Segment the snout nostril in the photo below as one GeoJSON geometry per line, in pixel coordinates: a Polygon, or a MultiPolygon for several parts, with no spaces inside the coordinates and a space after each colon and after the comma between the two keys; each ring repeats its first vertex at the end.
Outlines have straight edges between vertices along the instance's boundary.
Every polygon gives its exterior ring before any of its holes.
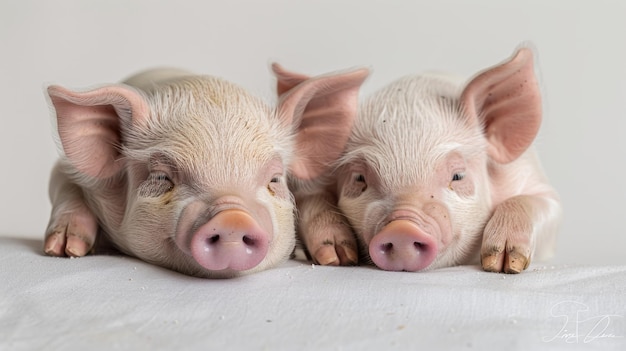
{"type": "Polygon", "coordinates": [[[220,235],[217,234],[212,236],[207,239],[207,242],[209,245],[217,243],[220,239],[220,235]]]}
{"type": "Polygon", "coordinates": [[[389,242],[390,243],[385,243],[380,246],[380,249],[382,253],[388,253],[392,251],[393,249],[393,243],[389,242]]]}
{"type": "Polygon", "coordinates": [[[419,242],[415,241],[417,242],[414,242],[414,246],[417,250],[421,251],[425,249],[426,248],[426,244],[419,242]]]}
{"type": "Polygon", "coordinates": [[[256,240],[246,235],[244,235],[242,239],[245,245],[250,246],[255,246],[256,242],[256,240]]]}
{"type": "MultiPolygon", "coordinates": [[[[388,243],[384,243],[379,246],[380,252],[383,254],[389,255],[393,254],[395,248],[393,243],[391,242],[386,242],[388,243]]],[[[428,245],[422,242],[417,241],[413,241],[413,246],[417,252],[422,252],[428,249],[428,245]]]]}

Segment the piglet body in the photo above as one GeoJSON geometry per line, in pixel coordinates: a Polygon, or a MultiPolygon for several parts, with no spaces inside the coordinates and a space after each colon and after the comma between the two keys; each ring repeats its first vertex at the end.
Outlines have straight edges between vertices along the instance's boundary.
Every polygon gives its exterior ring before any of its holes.
{"type": "Polygon", "coordinates": [[[112,84],[85,91],[74,91],[58,86],[50,86],[47,91],[57,125],[63,155],[53,171],[50,184],[52,213],[45,240],[45,253],[56,256],[82,256],[89,253],[97,239],[108,242],[124,252],[149,262],[195,276],[206,277],[230,277],[270,268],[286,260],[295,246],[293,198],[284,179],[291,167],[305,173],[309,167],[309,151],[305,146],[310,133],[303,137],[303,124],[317,124],[321,131],[338,122],[351,124],[354,113],[344,114],[334,112],[355,110],[356,100],[340,98],[329,108],[330,120],[321,112],[310,118],[306,112],[313,109],[317,100],[352,95],[367,75],[367,70],[358,70],[320,77],[303,83],[282,98],[274,109],[237,85],[216,77],[194,75],[174,68],[142,72],[119,84],[112,84]]]}
{"type": "MultiPolygon", "coordinates": [[[[561,214],[558,197],[544,175],[536,155],[531,146],[541,122],[541,97],[533,69],[533,55],[530,49],[522,48],[508,61],[484,71],[463,85],[442,75],[408,76],[388,85],[360,104],[358,116],[343,154],[336,159],[335,171],[326,177],[294,180],[294,190],[300,211],[299,233],[313,260],[321,264],[355,264],[360,257],[384,270],[401,271],[417,271],[473,262],[480,258],[484,270],[517,274],[527,267],[534,255],[544,259],[551,254],[561,214]]],[[[274,67],[279,80],[294,82],[307,77],[274,67]]]]}

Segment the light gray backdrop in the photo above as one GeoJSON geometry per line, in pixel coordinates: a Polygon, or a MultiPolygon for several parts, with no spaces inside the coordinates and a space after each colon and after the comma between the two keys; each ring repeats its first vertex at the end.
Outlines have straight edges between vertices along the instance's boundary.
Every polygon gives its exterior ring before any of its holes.
{"type": "Polygon", "coordinates": [[[521,41],[532,41],[538,50],[545,101],[545,120],[536,144],[547,173],[563,198],[565,216],[555,263],[625,264],[626,230],[626,147],[623,142],[626,136],[626,1],[410,1],[338,0],[298,1],[291,0],[245,1],[157,1],[153,0],[47,1],[7,0],[0,2],[0,103],[2,118],[0,128],[1,191],[0,204],[0,235],[16,237],[42,238],[50,208],[47,197],[48,174],[57,156],[48,111],[42,92],[44,83],[58,83],[77,88],[118,80],[139,69],[160,65],[172,65],[227,78],[270,100],[273,95],[268,63],[276,59],[288,68],[313,74],[362,65],[373,67],[373,73],[361,91],[364,96],[401,75],[435,69],[469,76],[508,57],[521,41]]]}

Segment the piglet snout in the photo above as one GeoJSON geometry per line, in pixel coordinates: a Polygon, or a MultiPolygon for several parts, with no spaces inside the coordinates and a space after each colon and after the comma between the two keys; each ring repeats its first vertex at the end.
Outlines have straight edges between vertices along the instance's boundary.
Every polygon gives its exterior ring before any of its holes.
{"type": "Polygon", "coordinates": [[[434,238],[420,229],[417,225],[410,221],[406,220],[395,220],[386,225],[379,233],[374,236],[369,245],[369,253],[372,260],[379,268],[391,271],[416,271],[421,270],[429,266],[433,261],[437,254],[437,244],[434,238]]]}
{"type": "Polygon", "coordinates": [[[241,210],[225,210],[216,215],[194,233],[191,242],[191,253],[195,260],[203,267],[210,270],[219,270],[230,269],[238,271],[248,270],[258,265],[266,256],[269,244],[269,236],[249,214],[241,210]]]}

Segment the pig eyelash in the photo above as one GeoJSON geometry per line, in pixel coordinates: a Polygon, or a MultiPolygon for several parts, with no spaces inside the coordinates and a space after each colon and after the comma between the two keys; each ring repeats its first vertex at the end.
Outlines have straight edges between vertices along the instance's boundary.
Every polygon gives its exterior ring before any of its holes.
{"type": "Polygon", "coordinates": [[[343,195],[351,198],[355,198],[359,196],[366,191],[368,186],[366,182],[365,176],[361,173],[353,172],[351,176],[348,181],[350,183],[343,190],[343,195]]]}
{"type": "Polygon", "coordinates": [[[356,174],[354,178],[355,182],[360,183],[362,183],[361,189],[361,193],[363,193],[367,190],[368,186],[364,175],[359,173],[360,174],[356,174]]]}
{"type": "Polygon", "coordinates": [[[152,178],[153,182],[156,182],[162,184],[163,189],[166,189],[165,192],[169,192],[174,186],[174,184],[170,177],[165,173],[163,172],[154,172],[150,177],[152,178]]]}
{"type": "Polygon", "coordinates": [[[463,180],[465,176],[465,173],[463,172],[455,172],[453,175],[448,187],[449,190],[454,191],[454,189],[452,185],[454,182],[463,180]]]}
{"type": "Polygon", "coordinates": [[[161,173],[154,175],[155,180],[160,181],[169,181],[171,182],[170,178],[165,174],[161,173]]]}
{"type": "Polygon", "coordinates": [[[162,172],[152,172],[144,182],[140,185],[139,190],[139,195],[143,197],[157,197],[165,194],[171,191],[174,187],[174,183],[166,173],[162,172]]]}
{"type": "Polygon", "coordinates": [[[269,184],[268,182],[267,188],[268,192],[273,196],[277,196],[277,190],[279,193],[282,186],[278,184],[280,184],[282,179],[282,176],[276,175],[271,178],[269,184]]]}

